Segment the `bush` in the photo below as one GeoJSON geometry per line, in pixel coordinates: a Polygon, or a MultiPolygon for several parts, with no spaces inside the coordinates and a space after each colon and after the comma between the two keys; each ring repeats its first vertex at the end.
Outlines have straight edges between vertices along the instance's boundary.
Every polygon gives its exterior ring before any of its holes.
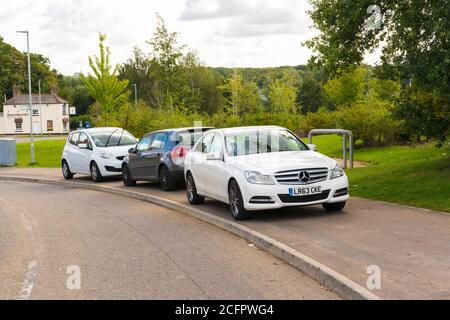
{"type": "Polygon", "coordinates": [[[371,99],[367,101],[361,101],[356,103],[350,107],[341,107],[337,112],[338,125],[344,129],[352,131],[356,140],[360,139],[363,146],[382,146],[397,143],[401,141],[402,125],[401,121],[394,119],[390,112],[391,106],[389,103],[371,99]]]}
{"type": "Polygon", "coordinates": [[[327,109],[322,107],[323,108],[319,108],[317,112],[308,112],[303,118],[301,122],[301,127],[300,136],[306,136],[313,129],[331,129],[336,128],[336,112],[332,112],[327,109]]]}

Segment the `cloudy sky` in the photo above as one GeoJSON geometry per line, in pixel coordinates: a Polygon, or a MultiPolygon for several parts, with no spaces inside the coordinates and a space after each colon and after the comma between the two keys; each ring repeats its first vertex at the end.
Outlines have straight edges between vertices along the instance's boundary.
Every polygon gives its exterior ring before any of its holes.
{"type": "MultiPolygon", "coordinates": [[[[118,63],[123,62],[131,56],[133,47],[138,46],[148,53],[149,49],[145,41],[151,38],[154,30],[157,12],[166,20],[169,30],[179,32],[179,41],[197,51],[203,63],[212,66],[238,67],[242,66],[257,67],[305,64],[311,54],[309,50],[301,46],[302,42],[317,34],[306,12],[308,5],[306,0],[169,0],[130,0],[126,1],[110,0],[43,0],[37,1],[13,0],[0,0],[0,36],[20,50],[26,51],[26,37],[14,31],[19,30],[30,30],[31,39],[31,51],[41,53],[50,58],[52,66],[64,74],[72,74],[76,72],[88,70],[87,57],[97,52],[98,31],[107,34],[113,62],[118,63]]],[[[366,61],[370,63],[376,61],[376,56],[368,56],[366,61]]]]}

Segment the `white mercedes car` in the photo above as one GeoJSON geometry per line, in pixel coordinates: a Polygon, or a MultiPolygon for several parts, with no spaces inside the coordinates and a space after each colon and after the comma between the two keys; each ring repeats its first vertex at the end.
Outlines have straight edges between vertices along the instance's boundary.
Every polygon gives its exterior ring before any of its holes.
{"type": "Polygon", "coordinates": [[[187,197],[190,204],[200,204],[208,197],[228,203],[233,217],[238,220],[251,218],[249,211],[275,209],[283,207],[322,204],[326,211],[342,211],[349,197],[347,177],[336,161],[316,152],[315,145],[307,145],[289,130],[278,126],[265,126],[263,127],[247,127],[210,130],[200,139],[186,157],[184,166],[186,182],[187,197]]]}
{"type": "Polygon", "coordinates": [[[122,163],[130,148],[134,147],[138,141],[135,137],[125,130],[121,128],[93,128],[91,129],[86,129],[73,132],[68,136],[61,159],[62,173],[65,179],[72,179],[74,174],[84,174],[91,175],[93,181],[97,182],[101,181],[103,177],[114,176],[120,176],[122,173],[122,163]]]}

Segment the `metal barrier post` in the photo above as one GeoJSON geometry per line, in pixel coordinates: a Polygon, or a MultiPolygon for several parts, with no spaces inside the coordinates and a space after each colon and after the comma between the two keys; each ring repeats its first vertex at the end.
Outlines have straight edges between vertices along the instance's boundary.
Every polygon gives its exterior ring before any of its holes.
{"type": "Polygon", "coordinates": [[[353,153],[353,148],[354,140],[352,132],[348,130],[336,129],[314,129],[310,131],[308,135],[309,139],[309,143],[312,144],[312,139],[313,135],[326,134],[338,134],[343,136],[343,162],[344,160],[343,167],[347,169],[347,159],[349,158],[350,162],[349,167],[351,170],[353,167],[353,160],[354,162],[353,153]],[[349,147],[347,148],[347,136],[348,134],[349,142],[349,147]],[[347,157],[347,151],[348,149],[349,155],[349,157],[347,157]]]}
{"type": "Polygon", "coordinates": [[[346,169],[347,167],[347,143],[346,134],[344,134],[342,135],[343,145],[343,168],[346,169]]]}

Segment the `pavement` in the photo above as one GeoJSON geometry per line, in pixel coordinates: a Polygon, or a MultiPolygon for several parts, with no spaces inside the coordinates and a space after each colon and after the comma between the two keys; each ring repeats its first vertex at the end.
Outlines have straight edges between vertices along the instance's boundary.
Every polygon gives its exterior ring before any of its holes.
{"type": "MultiPolygon", "coordinates": [[[[381,288],[371,291],[384,299],[450,299],[450,231],[450,215],[433,211],[356,198],[351,198],[343,213],[328,214],[319,206],[294,208],[272,211],[255,213],[252,220],[240,223],[272,238],[322,263],[355,282],[365,287],[372,268],[379,268],[381,272],[381,288]]],[[[1,168],[0,175],[33,176],[62,180],[60,169],[1,168]]],[[[184,190],[180,187],[179,191],[167,193],[161,190],[157,184],[147,183],[139,183],[133,190],[166,198],[182,203],[187,203],[184,190]]],[[[205,204],[198,207],[223,218],[232,221],[227,205],[208,199],[205,204]]],[[[120,180],[114,179],[102,183],[117,188],[125,188],[120,180]]],[[[88,177],[76,176],[75,181],[85,183],[92,183],[88,177]]]]}
{"type": "Polygon", "coordinates": [[[124,197],[90,190],[21,182],[0,182],[0,299],[237,299],[339,299],[336,295],[302,273],[229,233],[181,213],[155,205],[124,197]],[[80,289],[68,288],[67,283],[74,270],[80,270],[80,289]]]}

